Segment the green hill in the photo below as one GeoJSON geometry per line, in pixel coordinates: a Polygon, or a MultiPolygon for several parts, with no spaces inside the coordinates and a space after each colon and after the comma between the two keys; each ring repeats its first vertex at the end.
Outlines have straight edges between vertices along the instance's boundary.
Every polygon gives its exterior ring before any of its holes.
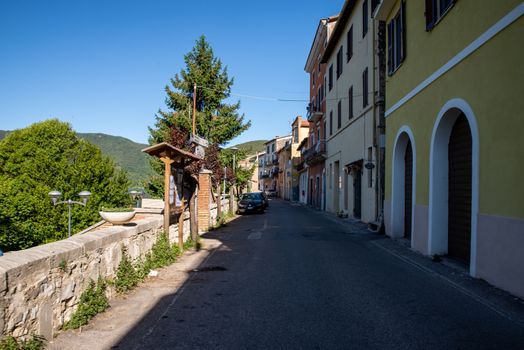
{"type": "Polygon", "coordinates": [[[140,150],[149,146],[145,144],[136,143],[124,137],[108,135],[101,133],[78,133],[78,136],[98,146],[104,154],[110,157],[115,161],[116,165],[127,171],[132,184],[137,185],[147,179],[153,173],[148,160],[149,156],[140,150]]]}
{"type": "Polygon", "coordinates": [[[247,154],[254,154],[258,152],[262,152],[266,150],[265,149],[264,143],[268,141],[266,140],[255,140],[236,145],[234,146],[242,150],[246,151],[247,154]]]}
{"type": "MultiPolygon", "coordinates": [[[[135,186],[140,184],[149,177],[153,173],[148,160],[149,156],[140,151],[149,145],[137,143],[123,137],[108,135],[100,133],[78,133],[78,136],[97,146],[101,149],[103,154],[112,158],[117,166],[127,171],[132,184],[135,186]]],[[[0,130],[0,140],[4,138],[10,131],[0,130]]]]}

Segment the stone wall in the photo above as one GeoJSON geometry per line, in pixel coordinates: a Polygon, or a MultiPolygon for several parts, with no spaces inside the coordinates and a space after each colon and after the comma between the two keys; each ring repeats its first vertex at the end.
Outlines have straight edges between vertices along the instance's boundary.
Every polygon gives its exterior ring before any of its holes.
{"type": "MultiPolygon", "coordinates": [[[[142,257],[150,250],[162,228],[163,220],[162,215],[148,215],[128,225],[100,228],[94,231],[76,235],[68,239],[20,251],[8,253],[0,258],[0,327],[3,335],[23,336],[34,333],[42,335],[48,339],[71,317],[82,293],[91,280],[97,280],[99,275],[106,278],[114,278],[122,255],[122,245],[126,248],[131,259],[142,257]]],[[[177,242],[178,232],[176,223],[170,227],[169,237],[171,242],[177,242]]],[[[189,215],[186,211],[184,223],[184,240],[188,238],[190,233],[189,215]]],[[[216,203],[210,215],[216,219],[216,203]]],[[[224,210],[228,208],[226,203],[224,210]]]]}

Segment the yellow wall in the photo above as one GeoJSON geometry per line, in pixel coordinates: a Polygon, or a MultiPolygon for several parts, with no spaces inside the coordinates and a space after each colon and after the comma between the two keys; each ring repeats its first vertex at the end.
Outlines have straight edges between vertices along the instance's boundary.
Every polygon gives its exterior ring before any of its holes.
{"type": "MultiPolygon", "coordinates": [[[[439,111],[446,102],[454,98],[461,98],[470,105],[477,119],[480,144],[479,181],[479,213],[524,218],[524,44],[524,18],[521,17],[456,66],[386,118],[387,132],[387,154],[386,199],[391,199],[391,167],[394,139],[401,125],[409,125],[415,136],[417,162],[416,205],[429,205],[429,161],[432,130],[439,111]]],[[[460,0],[429,34],[425,30],[423,2],[407,0],[407,57],[402,66],[387,82],[387,109],[460,51],[522,1],[460,0]]]]}

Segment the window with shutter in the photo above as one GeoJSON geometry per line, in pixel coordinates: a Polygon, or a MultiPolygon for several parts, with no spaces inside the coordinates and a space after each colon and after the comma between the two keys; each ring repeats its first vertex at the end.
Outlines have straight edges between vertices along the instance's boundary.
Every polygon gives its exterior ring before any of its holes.
{"type": "Polygon", "coordinates": [[[426,30],[428,31],[432,30],[435,26],[448,11],[457,0],[425,0],[425,8],[426,26],[426,30]]]}
{"type": "Polygon", "coordinates": [[[363,108],[367,107],[369,103],[369,98],[368,93],[369,95],[368,84],[368,68],[366,68],[363,72],[362,76],[363,90],[363,108]]]}
{"type": "Polygon", "coordinates": [[[331,91],[333,86],[333,65],[330,65],[329,70],[328,79],[329,77],[329,91],[331,91]]]}
{"type": "Polygon", "coordinates": [[[338,103],[337,118],[337,129],[340,129],[341,127],[341,122],[342,118],[341,117],[341,102],[339,99],[338,103]]]}
{"type": "Polygon", "coordinates": [[[387,26],[388,34],[388,47],[387,49],[388,71],[389,76],[394,73],[405,59],[406,55],[406,38],[405,15],[405,1],[402,1],[399,11],[387,26]]]}
{"type": "Polygon", "coordinates": [[[367,33],[368,29],[368,22],[369,18],[368,9],[368,1],[366,0],[363,2],[362,15],[362,37],[364,38],[367,33]]]}
{"type": "Polygon", "coordinates": [[[352,57],[353,53],[353,26],[351,26],[347,34],[347,44],[346,57],[348,63],[352,57]]]}
{"type": "Polygon", "coordinates": [[[330,127],[329,125],[330,136],[332,135],[333,129],[333,113],[334,112],[330,111],[329,121],[330,127]]]}
{"type": "Polygon", "coordinates": [[[349,89],[348,94],[348,99],[349,103],[348,107],[349,113],[349,119],[353,118],[353,89],[352,85],[349,89]]]}
{"type": "Polygon", "coordinates": [[[338,51],[337,54],[337,79],[339,78],[343,71],[343,46],[341,46],[338,51]]]}

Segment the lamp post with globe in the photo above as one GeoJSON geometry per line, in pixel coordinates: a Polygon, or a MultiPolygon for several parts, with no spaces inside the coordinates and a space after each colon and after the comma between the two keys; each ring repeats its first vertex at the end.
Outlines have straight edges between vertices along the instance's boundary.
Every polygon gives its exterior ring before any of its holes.
{"type": "Polygon", "coordinates": [[[70,199],[62,201],[58,201],[58,200],[62,194],[61,192],[54,190],[48,193],[54,206],[61,204],[68,204],[68,237],[71,237],[71,206],[74,204],[85,206],[87,202],[91,195],[91,193],[87,191],[82,191],[78,194],[82,201],[74,201],[70,199]]]}

